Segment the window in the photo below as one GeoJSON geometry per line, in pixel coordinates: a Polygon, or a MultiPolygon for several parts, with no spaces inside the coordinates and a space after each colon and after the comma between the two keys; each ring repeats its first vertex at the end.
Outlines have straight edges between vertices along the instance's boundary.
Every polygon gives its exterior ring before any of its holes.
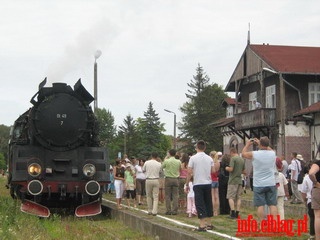
{"type": "Polygon", "coordinates": [[[256,102],[257,98],[257,92],[252,92],[250,93],[249,94],[249,107],[248,105],[249,110],[253,110],[257,108],[256,107],[254,103],[255,100],[256,102]]]}
{"type": "Polygon", "coordinates": [[[226,110],[227,110],[227,116],[225,117],[229,118],[233,117],[233,106],[231,105],[229,105],[226,110]]]}
{"type": "Polygon", "coordinates": [[[320,101],[320,83],[309,83],[309,105],[310,105],[319,101],[320,101]]]}
{"type": "Polygon", "coordinates": [[[266,108],[276,108],[276,89],[275,85],[271,85],[271,86],[266,87],[266,108]]]}

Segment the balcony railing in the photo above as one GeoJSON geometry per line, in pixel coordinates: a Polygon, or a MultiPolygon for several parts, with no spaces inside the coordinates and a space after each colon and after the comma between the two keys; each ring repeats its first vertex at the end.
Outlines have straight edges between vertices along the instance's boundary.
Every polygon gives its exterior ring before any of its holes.
{"type": "Polygon", "coordinates": [[[243,130],[252,128],[263,127],[271,127],[276,125],[275,115],[277,111],[273,108],[258,108],[260,109],[251,110],[246,112],[242,112],[237,114],[235,114],[235,129],[238,130],[243,130]]]}

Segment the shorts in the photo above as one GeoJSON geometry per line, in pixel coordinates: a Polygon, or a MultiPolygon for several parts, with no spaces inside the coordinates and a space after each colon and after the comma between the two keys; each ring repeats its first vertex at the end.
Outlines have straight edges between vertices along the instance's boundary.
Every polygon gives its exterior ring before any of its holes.
{"type": "Polygon", "coordinates": [[[128,200],[131,196],[131,199],[135,199],[136,197],[136,191],[134,190],[126,190],[126,197],[128,200]]]}
{"type": "Polygon", "coordinates": [[[254,186],[253,188],[254,196],[254,206],[258,207],[261,206],[267,205],[268,206],[272,206],[270,205],[276,206],[277,204],[277,190],[276,186],[257,187],[254,186]]]}
{"type": "Polygon", "coordinates": [[[228,185],[227,191],[227,195],[226,197],[227,199],[231,199],[235,200],[236,199],[240,199],[240,197],[242,194],[243,190],[242,185],[238,184],[236,185],[228,185]]]}
{"type": "Polygon", "coordinates": [[[136,179],[136,194],[139,195],[145,196],[145,187],[146,179],[136,179]]]}
{"type": "Polygon", "coordinates": [[[219,185],[218,181],[213,181],[211,185],[212,188],[218,188],[219,186],[219,185]]]}
{"type": "Polygon", "coordinates": [[[320,188],[313,188],[312,190],[311,197],[312,195],[311,200],[311,205],[312,209],[317,210],[319,210],[320,208],[320,188]]]}

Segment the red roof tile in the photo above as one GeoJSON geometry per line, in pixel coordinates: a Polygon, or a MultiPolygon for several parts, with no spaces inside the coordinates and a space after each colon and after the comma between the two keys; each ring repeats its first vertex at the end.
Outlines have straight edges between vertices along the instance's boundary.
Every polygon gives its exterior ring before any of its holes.
{"type": "Polygon", "coordinates": [[[320,112],[320,101],[318,102],[313,104],[303,109],[302,109],[293,115],[296,116],[300,116],[304,114],[308,114],[313,113],[320,112]]]}
{"type": "Polygon", "coordinates": [[[250,45],[250,48],[259,56],[269,65],[275,70],[279,72],[286,73],[320,73],[320,47],[313,47],[291,46],[285,46],[271,45],[266,44],[262,45],[250,45]]]}

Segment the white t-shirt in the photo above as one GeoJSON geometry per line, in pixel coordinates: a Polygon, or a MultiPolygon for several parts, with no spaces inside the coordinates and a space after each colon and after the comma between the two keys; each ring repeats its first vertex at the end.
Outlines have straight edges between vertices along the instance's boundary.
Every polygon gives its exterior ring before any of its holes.
{"type": "Polygon", "coordinates": [[[285,196],[285,192],[284,185],[287,185],[288,183],[287,179],[286,178],[283,174],[284,173],[280,172],[279,173],[278,177],[279,183],[280,184],[277,190],[277,196],[285,196]]]}
{"type": "Polygon", "coordinates": [[[308,174],[307,173],[304,177],[303,181],[301,185],[301,191],[302,193],[306,193],[307,195],[307,203],[310,203],[311,201],[311,193],[313,186],[313,184],[311,180],[310,179],[308,174]]]}
{"type": "Polygon", "coordinates": [[[214,165],[213,159],[205,153],[203,152],[198,152],[198,153],[192,156],[189,161],[188,166],[189,167],[193,169],[193,176],[194,182],[193,180],[193,185],[201,185],[210,184],[212,183],[211,174],[211,169],[214,165]]]}
{"type": "Polygon", "coordinates": [[[292,159],[291,164],[291,168],[290,166],[291,172],[291,179],[295,179],[293,180],[297,181],[299,172],[301,171],[301,166],[300,161],[296,159],[292,159]],[[295,170],[296,172],[294,178],[293,177],[292,170],[295,170]]]}
{"type": "Polygon", "coordinates": [[[136,179],[146,179],[146,176],[142,169],[142,166],[138,165],[135,166],[136,174],[136,179]]]}

